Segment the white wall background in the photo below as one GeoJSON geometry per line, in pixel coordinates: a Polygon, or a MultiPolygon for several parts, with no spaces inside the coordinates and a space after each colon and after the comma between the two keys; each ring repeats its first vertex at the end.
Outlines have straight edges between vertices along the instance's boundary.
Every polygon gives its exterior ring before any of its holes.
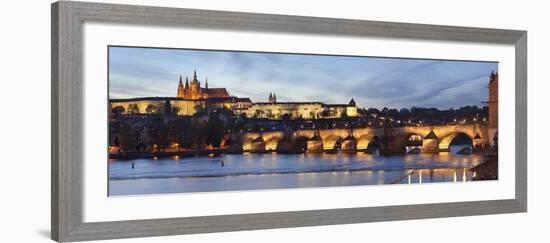
{"type": "MultiPolygon", "coordinates": [[[[396,1],[390,0],[369,2],[357,0],[322,1],[306,0],[282,0],[274,1],[246,0],[216,1],[212,0],[166,1],[127,0],[110,2],[124,2],[138,4],[169,4],[192,8],[345,18],[499,28],[523,29],[529,32],[529,212],[524,214],[497,215],[346,225],[253,231],[119,240],[110,242],[295,242],[305,241],[334,242],[380,242],[426,242],[511,241],[548,242],[547,220],[550,215],[550,198],[548,176],[550,172],[550,161],[546,155],[549,132],[543,129],[550,117],[545,109],[548,102],[550,82],[545,75],[550,40],[548,9],[544,1],[440,1],[436,0],[396,1]]],[[[21,1],[5,1],[0,11],[0,22],[2,33],[0,40],[0,100],[2,105],[0,121],[0,162],[1,198],[0,202],[1,242],[49,242],[50,203],[50,1],[36,0],[21,1]],[[26,149],[30,146],[35,146],[31,152],[26,149]]]]}

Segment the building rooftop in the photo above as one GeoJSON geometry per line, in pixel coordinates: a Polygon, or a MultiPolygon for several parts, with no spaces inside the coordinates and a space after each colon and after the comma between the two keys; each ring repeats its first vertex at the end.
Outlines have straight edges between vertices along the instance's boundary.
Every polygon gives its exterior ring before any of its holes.
{"type": "Polygon", "coordinates": [[[252,103],[252,101],[248,98],[242,98],[236,97],[232,96],[234,97],[215,97],[206,99],[207,101],[218,102],[243,102],[252,103]]]}
{"type": "Polygon", "coordinates": [[[213,96],[217,98],[229,97],[229,93],[227,92],[226,88],[201,88],[201,91],[208,94],[209,96],[213,96]]]}
{"type": "Polygon", "coordinates": [[[186,99],[174,97],[138,97],[134,98],[123,98],[113,99],[109,99],[110,102],[122,102],[141,101],[157,101],[176,100],[186,100],[186,99]]]}
{"type": "MultiPolygon", "coordinates": [[[[181,100],[196,101],[196,100],[183,98],[173,97],[138,97],[136,98],[125,98],[109,99],[110,102],[122,102],[143,101],[156,101],[177,100],[181,100]]],[[[210,98],[203,98],[197,100],[204,101],[223,102],[250,102],[252,101],[248,98],[230,97],[214,97],[210,98]]]]}
{"type": "Polygon", "coordinates": [[[351,105],[347,104],[327,104],[324,106],[329,107],[347,107],[351,105]]]}
{"type": "Polygon", "coordinates": [[[253,104],[258,105],[274,105],[281,104],[298,105],[312,105],[316,104],[320,105],[324,105],[324,103],[320,102],[258,102],[253,104]]]}

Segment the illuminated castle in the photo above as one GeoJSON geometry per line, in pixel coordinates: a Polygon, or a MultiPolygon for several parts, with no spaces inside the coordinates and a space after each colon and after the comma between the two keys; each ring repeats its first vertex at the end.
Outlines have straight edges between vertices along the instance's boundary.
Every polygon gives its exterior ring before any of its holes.
{"type": "Polygon", "coordinates": [[[180,74],[176,97],[140,97],[124,99],[110,99],[111,112],[130,115],[165,113],[163,114],[173,114],[183,116],[191,116],[197,113],[198,110],[224,108],[231,110],[236,115],[245,115],[250,118],[260,118],[276,120],[282,119],[286,117],[293,119],[309,119],[330,118],[353,117],[357,117],[357,108],[353,98],[348,104],[327,104],[320,102],[278,102],[275,93],[269,93],[268,102],[258,102],[254,103],[248,98],[241,98],[230,95],[225,88],[208,88],[208,78],[205,78],[204,87],[201,87],[201,83],[197,76],[196,70],[194,71],[192,79],[186,77],[185,85],[180,74]]]}
{"type": "Polygon", "coordinates": [[[205,86],[206,87],[202,88],[200,82],[197,77],[196,70],[194,70],[193,78],[190,83],[189,80],[186,76],[185,87],[182,81],[182,76],[180,75],[177,93],[177,98],[184,99],[189,99],[193,100],[213,98],[226,98],[230,97],[226,89],[224,88],[208,88],[208,79],[206,78],[205,82],[205,86]]]}

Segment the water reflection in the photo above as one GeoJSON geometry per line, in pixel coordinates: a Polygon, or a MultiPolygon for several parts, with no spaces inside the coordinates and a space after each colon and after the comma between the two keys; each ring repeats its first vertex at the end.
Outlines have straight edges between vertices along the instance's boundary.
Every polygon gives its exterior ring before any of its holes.
{"type": "Polygon", "coordinates": [[[413,184],[437,182],[457,182],[460,175],[463,182],[472,180],[473,175],[468,169],[482,162],[484,156],[478,155],[459,155],[451,153],[427,154],[415,154],[384,156],[360,153],[354,154],[286,154],[267,153],[265,154],[229,154],[216,157],[181,157],[127,160],[109,160],[109,185],[110,195],[123,195],[159,193],[213,191],[312,187],[362,185],[393,184],[413,184]],[[133,170],[131,166],[132,162],[135,166],[133,170]]]}
{"type": "Polygon", "coordinates": [[[458,179],[457,169],[438,168],[440,169],[429,169],[413,170],[413,171],[394,183],[392,184],[417,184],[437,182],[458,182],[462,182],[471,181],[475,174],[465,168],[461,168],[461,177],[460,181],[458,179]]]}

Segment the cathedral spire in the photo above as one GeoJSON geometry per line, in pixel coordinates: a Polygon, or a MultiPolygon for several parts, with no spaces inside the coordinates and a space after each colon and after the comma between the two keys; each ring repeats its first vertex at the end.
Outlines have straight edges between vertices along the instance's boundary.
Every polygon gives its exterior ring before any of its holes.
{"type": "Polygon", "coordinates": [[[179,80],[177,92],[177,98],[184,98],[184,89],[182,81],[182,77],[180,74],[179,80]]]}
{"type": "Polygon", "coordinates": [[[273,103],[276,103],[277,101],[277,99],[275,93],[273,93],[273,103]]]}
{"type": "Polygon", "coordinates": [[[206,75],[205,80],[205,89],[208,89],[208,79],[206,75]]]}
{"type": "Polygon", "coordinates": [[[197,80],[197,76],[196,69],[194,71],[193,80],[197,80]]]}
{"type": "Polygon", "coordinates": [[[187,76],[186,78],[185,89],[188,89],[189,87],[189,81],[187,76]]]}

